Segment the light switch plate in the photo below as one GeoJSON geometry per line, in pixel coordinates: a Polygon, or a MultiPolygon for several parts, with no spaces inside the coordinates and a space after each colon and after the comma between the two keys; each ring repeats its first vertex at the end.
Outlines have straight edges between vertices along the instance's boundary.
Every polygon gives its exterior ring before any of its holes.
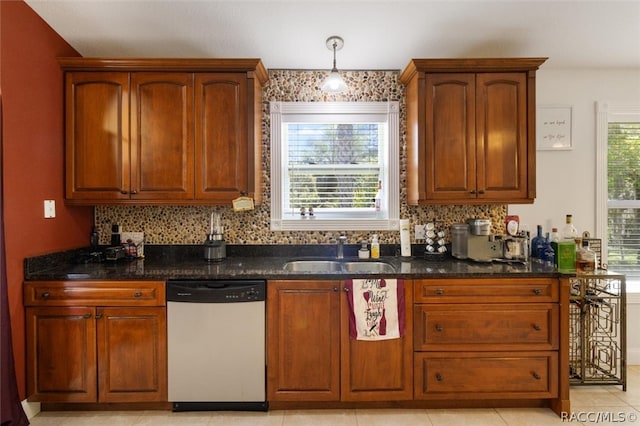
{"type": "Polygon", "coordinates": [[[425,238],[425,226],[424,224],[422,225],[415,225],[414,231],[415,239],[416,240],[424,240],[425,238]]]}
{"type": "Polygon", "coordinates": [[[55,209],[55,200],[44,200],[44,218],[55,218],[56,214],[55,209]]]}

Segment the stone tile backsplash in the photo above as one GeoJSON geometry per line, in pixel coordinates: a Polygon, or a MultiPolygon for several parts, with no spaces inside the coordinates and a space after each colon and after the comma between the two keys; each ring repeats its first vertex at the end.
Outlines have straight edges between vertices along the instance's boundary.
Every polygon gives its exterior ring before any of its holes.
{"type": "MultiPolygon", "coordinates": [[[[333,242],[339,233],[334,231],[298,232],[273,232],[269,230],[270,198],[270,146],[269,101],[354,101],[399,101],[401,142],[400,160],[401,218],[410,218],[413,239],[413,225],[436,221],[447,227],[454,223],[462,222],[472,216],[492,219],[494,232],[501,233],[506,213],[506,205],[459,206],[455,205],[420,207],[406,205],[406,110],[404,102],[404,87],[397,82],[399,71],[342,71],[350,90],[343,94],[331,95],[321,92],[320,87],[327,71],[269,70],[270,81],[263,90],[263,121],[262,132],[263,166],[263,203],[253,211],[236,213],[230,206],[95,206],[95,214],[101,245],[110,243],[111,224],[118,223],[122,231],[144,231],[146,244],[199,244],[203,242],[209,226],[209,218],[212,211],[220,212],[225,230],[225,240],[231,244],[320,244],[333,242]]],[[[370,239],[371,234],[378,233],[381,244],[399,243],[399,232],[350,232],[345,230],[349,244],[370,239]]]]}

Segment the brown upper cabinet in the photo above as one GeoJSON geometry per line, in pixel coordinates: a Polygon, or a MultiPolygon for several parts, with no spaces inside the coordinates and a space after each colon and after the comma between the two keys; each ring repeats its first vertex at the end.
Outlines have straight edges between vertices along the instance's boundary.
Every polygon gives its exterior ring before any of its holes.
{"type": "Polygon", "coordinates": [[[130,59],[60,58],[60,63],[65,73],[66,151],[66,203],[82,205],[111,204],[230,204],[233,199],[246,194],[260,204],[262,195],[261,180],[262,159],[261,150],[262,88],[269,78],[260,59],[130,59]]]}
{"type": "Polygon", "coordinates": [[[536,197],[535,72],[547,58],[512,58],[508,59],[412,59],[398,80],[406,86],[407,120],[407,195],[409,205],[438,204],[485,204],[532,203],[536,197]]]}

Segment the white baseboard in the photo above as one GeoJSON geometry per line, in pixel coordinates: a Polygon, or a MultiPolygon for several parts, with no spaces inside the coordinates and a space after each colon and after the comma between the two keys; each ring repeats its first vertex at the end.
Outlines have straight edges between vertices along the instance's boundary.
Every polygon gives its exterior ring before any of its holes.
{"type": "Polygon", "coordinates": [[[41,410],[41,404],[38,402],[28,402],[26,399],[22,401],[22,406],[25,413],[28,419],[30,420],[38,414],[41,410]]]}

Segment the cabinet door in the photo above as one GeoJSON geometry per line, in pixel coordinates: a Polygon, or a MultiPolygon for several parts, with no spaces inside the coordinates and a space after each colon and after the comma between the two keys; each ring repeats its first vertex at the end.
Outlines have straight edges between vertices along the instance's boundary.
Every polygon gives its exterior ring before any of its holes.
{"type": "Polygon", "coordinates": [[[64,402],[97,402],[96,363],[95,307],[39,307],[26,309],[27,391],[29,401],[64,402]]]}
{"type": "Polygon", "coordinates": [[[269,281],[267,288],[267,399],[271,401],[338,401],[340,396],[340,283],[336,281],[269,281]]]}
{"type": "Polygon", "coordinates": [[[341,339],[342,343],[341,384],[342,389],[341,398],[347,401],[375,401],[408,400],[413,399],[413,362],[412,293],[412,285],[410,281],[405,281],[405,335],[398,339],[374,341],[366,341],[351,339],[349,333],[349,322],[350,312],[348,304],[348,293],[342,292],[342,310],[341,339]]]}
{"type": "Polygon", "coordinates": [[[66,74],[66,199],[72,202],[76,200],[107,200],[128,199],[130,190],[129,169],[130,162],[129,151],[129,74],[117,72],[72,72],[66,74]]]}
{"type": "Polygon", "coordinates": [[[475,73],[446,73],[444,74],[426,74],[425,79],[426,106],[425,131],[425,145],[424,174],[427,200],[448,200],[453,201],[463,199],[476,198],[475,104],[475,73]]]}
{"type": "Polygon", "coordinates": [[[193,172],[194,156],[193,101],[193,73],[184,73],[139,72],[131,74],[131,193],[131,198],[141,200],[173,200],[192,199],[194,191],[193,172]]]}
{"type": "Polygon", "coordinates": [[[525,73],[478,73],[477,78],[477,129],[476,133],[477,155],[477,186],[479,199],[498,200],[522,200],[527,198],[528,190],[527,183],[528,170],[527,159],[527,82],[525,73]]]}
{"type": "Polygon", "coordinates": [[[97,329],[99,402],[130,402],[167,401],[167,367],[166,312],[163,307],[142,307],[121,308],[111,307],[109,308],[97,308],[97,329]]]}
{"type": "Polygon", "coordinates": [[[508,350],[556,350],[558,346],[558,305],[545,303],[508,305],[502,304],[474,304],[438,305],[416,304],[414,316],[416,320],[414,348],[421,351],[508,350]]]}
{"type": "Polygon", "coordinates": [[[507,352],[476,353],[472,352],[417,352],[415,358],[415,372],[416,376],[415,399],[512,399],[535,398],[553,398],[558,396],[558,388],[556,379],[558,372],[558,357],[556,352],[507,352]]]}
{"type": "Polygon", "coordinates": [[[238,73],[210,73],[196,75],[195,109],[196,113],[195,125],[196,137],[196,198],[222,203],[228,203],[242,194],[248,192],[248,167],[253,167],[253,159],[250,160],[248,153],[247,80],[246,74],[238,73]]]}

